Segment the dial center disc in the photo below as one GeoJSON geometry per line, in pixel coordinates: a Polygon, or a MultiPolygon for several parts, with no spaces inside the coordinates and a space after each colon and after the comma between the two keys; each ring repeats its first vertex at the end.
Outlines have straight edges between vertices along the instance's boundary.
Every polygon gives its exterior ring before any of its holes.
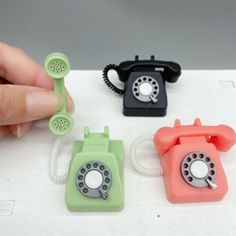
{"type": "Polygon", "coordinates": [[[207,164],[203,161],[199,160],[197,160],[193,162],[190,167],[191,174],[196,178],[201,179],[207,176],[208,174],[208,168],[207,164]]]}
{"type": "Polygon", "coordinates": [[[88,172],[85,177],[85,181],[84,179],[86,185],[91,189],[95,189],[99,188],[102,184],[103,180],[103,176],[102,175],[99,171],[95,170],[92,170],[88,172]]]}
{"type": "Polygon", "coordinates": [[[151,84],[147,82],[145,82],[141,84],[139,88],[140,93],[144,96],[147,96],[152,94],[152,92],[153,88],[151,84]]]}

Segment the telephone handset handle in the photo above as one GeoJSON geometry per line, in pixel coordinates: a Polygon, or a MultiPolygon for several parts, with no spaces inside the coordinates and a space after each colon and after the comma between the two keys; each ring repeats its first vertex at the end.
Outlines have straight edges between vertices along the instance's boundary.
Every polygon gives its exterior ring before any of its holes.
{"type": "Polygon", "coordinates": [[[235,132],[231,127],[224,125],[214,126],[210,126],[186,125],[184,126],[177,127],[169,128],[171,127],[166,127],[160,128],[157,132],[154,137],[154,142],[157,146],[158,151],[162,154],[163,154],[169,150],[172,146],[176,145],[181,137],[190,137],[201,136],[206,137],[206,141],[209,143],[213,143],[219,151],[226,151],[230,149],[236,142],[236,136],[235,132]]]}
{"type": "Polygon", "coordinates": [[[163,75],[163,79],[171,83],[175,83],[178,79],[181,74],[181,68],[179,64],[174,62],[168,61],[155,60],[153,55],[150,60],[138,60],[138,59],[137,55],[135,61],[127,61],[120,63],[119,67],[120,71],[119,78],[120,76],[120,80],[124,82],[131,72],[139,69],[140,68],[151,69],[151,71],[159,71],[159,68],[163,70],[160,70],[163,75]]]}
{"type": "Polygon", "coordinates": [[[47,74],[53,78],[54,82],[54,91],[58,94],[56,95],[60,96],[63,102],[61,109],[52,116],[49,121],[49,128],[51,132],[57,135],[64,135],[71,131],[71,130],[73,126],[73,121],[70,115],[67,111],[67,105],[65,89],[64,84],[64,77],[69,73],[70,69],[70,64],[69,59],[66,55],[59,53],[50,53],[46,58],[44,63],[44,67],[47,74]]]}

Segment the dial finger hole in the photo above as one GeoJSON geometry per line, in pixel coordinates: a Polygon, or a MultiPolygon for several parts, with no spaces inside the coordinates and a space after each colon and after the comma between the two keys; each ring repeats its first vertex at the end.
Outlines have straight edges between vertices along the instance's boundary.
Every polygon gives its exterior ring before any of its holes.
{"type": "Polygon", "coordinates": [[[88,193],[88,189],[86,188],[84,188],[83,191],[84,193],[88,193]]]}
{"type": "Polygon", "coordinates": [[[102,172],[105,168],[102,164],[99,169],[100,169],[102,172]]]}
{"type": "Polygon", "coordinates": [[[195,154],[192,154],[192,158],[196,159],[197,158],[197,154],[193,153],[195,154]]]}
{"type": "Polygon", "coordinates": [[[190,175],[190,177],[188,177],[188,181],[191,182],[193,181],[193,179],[190,175]]]}
{"type": "Polygon", "coordinates": [[[202,160],[203,156],[204,158],[204,154],[200,153],[199,156],[202,160]]]}
{"type": "Polygon", "coordinates": [[[103,190],[107,190],[107,185],[103,185],[102,188],[103,190]]]}
{"type": "Polygon", "coordinates": [[[184,163],[184,168],[188,168],[188,164],[186,163],[184,163]]]}
{"type": "Polygon", "coordinates": [[[211,175],[214,175],[215,173],[214,169],[213,171],[212,169],[210,172],[211,175]]]}
{"type": "Polygon", "coordinates": [[[87,164],[86,167],[88,169],[92,168],[91,167],[91,164],[87,164]]]}
{"type": "Polygon", "coordinates": [[[81,176],[80,174],[78,177],[79,180],[82,180],[83,178],[82,174],[81,176]]]}
{"type": "Polygon", "coordinates": [[[93,167],[96,168],[98,167],[98,163],[93,163],[93,167]]]}
{"type": "Polygon", "coordinates": [[[214,164],[212,163],[209,164],[210,168],[214,168],[214,164]]]}
{"type": "Polygon", "coordinates": [[[184,173],[186,176],[190,173],[188,171],[184,171],[184,173]]]}
{"type": "Polygon", "coordinates": [[[191,158],[189,156],[187,159],[187,162],[191,162],[191,158]]]}

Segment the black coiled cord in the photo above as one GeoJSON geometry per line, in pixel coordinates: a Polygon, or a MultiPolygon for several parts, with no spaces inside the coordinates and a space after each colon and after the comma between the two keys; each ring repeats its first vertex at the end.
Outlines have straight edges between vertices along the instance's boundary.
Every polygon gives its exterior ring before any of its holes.
{"type": "Polygon", "coordinates": [[[117,87],[109,80],[108,76],[108,72],[111,70],[115,70],[117,73],[119,77],[120,75],[120,69],[118,65],[112,64],[110,64],[106,66],[103,71],[103,78],[105,83],[110,89],[116,93],[121,95],[124,94],[124,89],[121,89],[117,87]]]}

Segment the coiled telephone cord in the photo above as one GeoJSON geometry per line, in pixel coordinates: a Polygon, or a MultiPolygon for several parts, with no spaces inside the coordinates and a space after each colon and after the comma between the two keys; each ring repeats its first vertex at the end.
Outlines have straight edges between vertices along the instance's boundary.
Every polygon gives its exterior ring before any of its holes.
{"type": "Polygon", "coordinates": [[[131,145],[129,151],[129,155],[131,163],[134,169],[139,173],[146,176],[159,176],[163,175],[163,171],[161,167],[156,169],[148,168],[145,167],[138,162],[136,156],[137,158],[137,150],[140,145],[141,144],[148,141],[152,141],[153,139],[153,135],[143,135],[136,138],[131,145]]]}
{"type": "Polygon", "coordinates": [[[49,176],[52,181],[53,182],[57,184],[62,184],[66,183],[67,179],[67,174],[62,175],[58,175],[57,172],[57,161],[59,154],[59,149],[60,149],[63,138],[61,137],[60,137],[56,139],[54,144],[53,147],[51,155],[49,159],[49,176]]]}
{"type": "Polygon", "coordinates": [[[111,70],[115,70],[117,73],[119,77],[120,70],[118,65],[112,64],[110,64],[106,66],[103,71],[103,78],[105,83],[111,90],[120,95],[124,94],[124,90],[117,87],[109,80],[108,76],[108,72],[111,70]]]}

